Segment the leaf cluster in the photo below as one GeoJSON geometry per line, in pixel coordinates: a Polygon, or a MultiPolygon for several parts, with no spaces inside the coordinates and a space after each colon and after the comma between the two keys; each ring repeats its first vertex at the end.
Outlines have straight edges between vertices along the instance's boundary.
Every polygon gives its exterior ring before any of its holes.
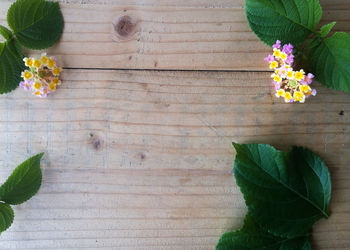
{"type": "Polygon", "coordinates": [[[6,93],[15,89],[19,84],[21,80],[21,72],[24,70],[23,57],[21,50],[21,46],[31,49],[41,50],[50,47],[58,40],[62,33],[63,29],[63,18],[58,2],[50,2],[43,0],[18,0],[12,4],[7,13],[7,20],[10,30],[0,24],[0,35],[4,38],[4,42],[0,43],[0,94],[6,93]]]}
{"type": "Polygon", "coordinates": [[[26,201],[36,194],[39,189],[41,185],[42,177],[42,173],[40,167],[40,161],[44,153],[41,153],[28,159],[15,168],[15,169],[5,182],[0,187],[0,233],[8,229],[11,225],[13,221],[14,217],[14,213],[10,205],[18,205],[26,201]]]}
{"type": "Polygon", "coordinates": [[[307,60],[308,66],[310,71],[315,74],[317,79],[325,86],[332,89],[344,91],[350,93],[350,35],[344,32],[335,32],[331,37],[329,34],[336,23],[332,22],[324,26],[318,32],[316,29],[322,16],[322,9],[319,0],[246,0],[245,5],[246,15],[250,26],[254,33],[265,43],[270,46],[278,40],[284,44],[291,43],[297,46],[298,44],[300,50],[304,50],[304,56],[307,60]]]}
{"type": "Polygon", "coordinates": [[[237,184],[243,194],[248,210],[242,230],[226,233],[221,238],[217,246],[217,250],[264,249],[268,250],[287,249],[298,249],[307,250],[311,249],[310,239],[312,225],[321,218],[328,218],[329,214],[328,210],[331,194],[331,179],[328,169],[323,161],[315,154],[306,148],[294,147],[288,152],[279,151],[269,145],[263,144],[233,144],[237,152],[234,166],[234,174],[237,184]]]}

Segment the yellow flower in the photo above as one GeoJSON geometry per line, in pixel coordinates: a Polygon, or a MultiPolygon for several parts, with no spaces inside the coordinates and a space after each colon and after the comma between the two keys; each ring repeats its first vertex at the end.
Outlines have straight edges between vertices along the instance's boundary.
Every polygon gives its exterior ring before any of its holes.
{"type": "Polygon", "coordinates": [[[294,71],[290,70],[292,71],[288,71],[287,74],[287,78],[289,79],[293,79],[294,77],[294,71]]]}
{"type": "Polygon", "coordinates": [[[294,93],[294,100],[297,101],[301,102],[301,103],[305,101],[305,96],[302,92],[296,91],[294,93]]]}
{"type": "Polygon", "coordinates": [[[52,58],[49,59],[47,64],[48,68],[53,69],[56,65],[56,63],[54,59],[52,58]]]}
{"type": "Polygon", "coordinates": [[[302,71],[297,71],[295,74],[295,79],[299,81],[303,79],[304,77],[304,72],[302,71]]]}
{"type": "Polygon", "coordinates": [[[290,92],[286,92],[284,96],[285,100],[285,102],[290,102],[290,101],[292,98],[292,96],[290,92]]]}
{"type": "Polygon", "coordinates": [[[33,65],[33,61],[32,58],[24,58],[23,61],[25,62],[25,66],[30,67],[34,66],[33,65]]]}
{"type": "Polygon", "coordinates": [[[270,64],[270,68],[273,69],[274,69],[278,67],[278,62],[274,61],[273,60],[270,64]]]}
{"type": "Polygon", "coordinates": [[[49,90],[52,91],[56,90],[56,84],[53,82],[52,81],[49,85],[49,90]]]}
{"type": "Polygon", "coordinates": [[[48,61],[48,57],[44,55],[41,57],[42,64],[43,63],[45,65],[47,65],[48,61]]]}
{"type": "Polygon", "coordinates": [[[37,90],[41,88],[42,86],[41,82],[37,81],[38,82],[35,82],[33,86],[35,90],[36,89],[37,90]]]}
{"type": "Polygon", "coordinates": [[[276,97],[280,98],[278,97],[284,97],[285,96],[285,92],[284,89],[279,89],[278,91],[277,89],[276,95],[275,93],[276,97]]]}
{"type": "Polygon", "coordinates": [[[58,76],[61,72],[61,68],[59,67],[57,67],[53,69],[52,73],[56,76],[58,76]]]}
{"type": "Polygon", "coordinates": [[[35,59],[33,63],[34,67],[39,68],[40,68],[41,64],[41,61],[36,59],[35,59]]]}
{"type": "Polygon", "coordinates": [[[23,71],[25,72],[22,72],[22,76],[24,80],[27,80],[32,78],[33,77],[33,73],[27,70],[23,71]]]}
{"type": "Polygon", "coordinates": [[[307,85],[301,85],[300,87],[300,91],[306,93],[310,92],[311,90],[311,88],[307,85]]]}
{"type": "Polygon", "coordinates": [[[280,76],[278,75],[274,75],[273,78],[274,81],[278,83],[280,83],[282,80],[280,76]]]}
{"type": "Polygon", "coordinates": [[[284,62],[287,58],[287,54],[283,52],[280,54],[280,57],[284,62]]]}
{"type": "Polygon", "coordinates": [[[281,54],[281,51],[278,49],[274,49],[274,51],[273,55],[278,58],[280,58],[281,54]]]}
{"type": "Polygon", "coordinates": [[[56,85],[60,85],[61,83],[61,81],[56,77],[57,78],[53,78],[52,82],[56,85]]]}
{"type": "Polygon", "coordinates": [[[41,92],[40,91],[36,91],[35,94],[36,96],[40,96],[41,94],[41,92]]]}

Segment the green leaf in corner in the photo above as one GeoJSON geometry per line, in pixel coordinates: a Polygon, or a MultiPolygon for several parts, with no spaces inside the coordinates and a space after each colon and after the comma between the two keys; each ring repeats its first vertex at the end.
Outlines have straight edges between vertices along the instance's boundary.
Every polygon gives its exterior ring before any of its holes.
{"type": "Polygon", "coordinates": [[[263,230],[254,220],[249,213],[245,217],[243,228],[239,230],[223,234],[218,243],[215,250],[245,250],[262,249],[269,250],[290,249],[311,250],[310,235],[302,236],[294,238],[287,239],[279,237],[276,237],[263,230]]]}
{"type": "Polygon", "coordinates": [[[40,161],[44,153],[41,153],[30,158],[25,161],[18,166],[16,168],[10,176],[6,181],[0,188],[0,200],[1,200],[9,204],[15,205],[20,204],[26,201],[36,194],[40,187],[42,178],[42,173],[40,167],[40,161]]]}
{"type": "Polygon", "coordinates": [[[310,51],[310,55],[309,66],[311,71],[315,74],[317,79],[325,86],[332,89],[338,90],[345,91],[350,93],[350,35],[346,33],[342,32],[336,32],[333,36],[326,38],[310,51]]]}
{"type": "Polygon", "coordinates": [[[58,2],[50,2],[43,0],[18,0],[12,4],[8,11],[7,18],[8,23],[21,45],[31,49],[44,49],[53,45],[60,37],[63,29],[63,17],[58,2]]]}
{"type": "Polygon", "coordinates": [[[6,230],[10,227],[13,222],[14,217],[14,213],[12,209],[8,204],[0,202],[0,232],[2,232],[6,230]]]}
{"type": "Polygon", "coordinates": [[[282,44],[290,43],[297,45],[306,40],[309,35],[314,32],[319,22],[322,15],[322,9],[318,0],[246,0],[245,5],[246,15],[250,26],[254,33],[264,42],[270,46],[276,42],[276,40],[281,40],[282,44]]]}
{"type": "Polygon", "coordinates": [[[271,146],[262,144],[233,144],[237,152],[234,167],[234,174],[238,185],[244,196],[249,212],[256,222],[264,229],[276,236],[287,238],[292,238],[308,234],[313,224],[322,217],[328,218],[328,207],[330,199],[331,189],[331,181],[329,172],[325,164],[317,155],[306,149],[297,147],[293,147],[291,151],[285,153],[277,150],[271,146]]]}
{"type": "Polygon", "coordinates": [[[321,37],[325,37],[329,34],[332,29],[336,24],[336,22],[332,22],[332,23],[327,24],[321,27],[320,31],[320,35],[321,37]]]}
{"type": "MultiPolygon", "coordinates": [[[[21,80],[21,73],[24,69],[23,56],[20,47],[18,43],[15,39],[11,39],[3,43],[0,43],[0,94],[6,93],[11,91],[17,88],[21,80]]],[[[6,34],[3,32],[7,31],[2,30],[5,38],[6,34]]]]}

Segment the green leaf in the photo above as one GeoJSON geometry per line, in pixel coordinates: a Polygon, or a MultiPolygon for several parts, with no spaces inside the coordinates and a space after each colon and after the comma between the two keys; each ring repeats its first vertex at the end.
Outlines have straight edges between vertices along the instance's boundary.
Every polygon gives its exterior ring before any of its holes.
{"type": "Polygon", "coordinates": [[[332,89],[345,91],[350,93],[350,35],[346,33],[342,32],[337,32],[332,37],[326,38],[310,51],[309,66],[311,71],[315,74],[317,79],[325,86],[332,89]]]}
{"type": "Polygon", "coordinates": [[[271,146],[262,144],[243,144],[241,145],[233,143],[237,153],[234,166],[234,174],[238,185],[244,196],[249,212],[260,226],[272,234],[285,238],[290,238],[305,235],[309,232],[313,224],[322,217],[328,218],[328,207],[330,199],[331,189],[331,181],[329,172],[324,162],[316,155],[305,148],[293,147],[291,151],[285,153],[277,150],[271,146]]]}
{"type": "Polygon", "coordinates": [[[320,35],[321,37],[325,37],[329,34],[332,29],[336,24],[336,22],[332,22],[332,23],[327,24],[321,27],[320,31],[320,35]]]}
{"type": "Polygon", "coordinates": [[[11,175],[6,181],[0,188],[0,200],[12,205],[20,204],[26,201],[36,194],[40,187],[42,178],[42,173],[40,167],[40,161],[44,153],[41,153],[30,158],[25,161],[18,166],[16,168],[11,175]]]}
{"type": "MultiPolygon", "coordinates": [[[[21,73],[24,69],[23,56],[20,47],[18,43],[14,38],[10,40],[0,44],[0,94],[6,93],[11,91],[17,88],[21,80],[21,73]]],[[[4,32],[4,30],[1,31],[4,32]]]]}
{"type": "Polygon", "coordinates": [[[10,227],[13,222],[14,217],[14,213],[12,209],[8,204],[0,202],[0,232],[2,232],[6,230],[10,227]]]}
{"type": "Polygon", "coordinates": [[[10,30],[5,27],[1,25],[0,26],[0,35],[2,35],[5,39],[6,41],[11,39],[13,35],[13,34],[10,30]]]}
{"type": "Polygon", "coordinates": [[[246,15],[250,26],[254,33],[264,42],[270,46],[276,42],[276,40],[280,40],[283,44],[290,43],[297,45],[306,40],[309,35],[314,32],[319,22],[322,15],[322,10],[318,0],[246,0],[245,3],[246,15]]]}
{"type": "Polygon", "coordinates": [[[215,250],[247,250],[260,249],[269,250],[290,249],[311,250],[310,235],[303,236],[289,239],[274,236],[262,230],[262,228],[257,224],[248,212],[245,219],[243,228],[241,230],[230,232],[223,234],[218,243],[215,250]]]}
{"type": "Polygon", "coordinates": [[[14,32],[14,33],[21,45],[31,49],[44,49],[52,46],[60,37],[63,29],[63,18],[58,2],[49,2],[42,0],[18,0],[12,4],[7,13],[7,20],[10,27],[14,32]]]}

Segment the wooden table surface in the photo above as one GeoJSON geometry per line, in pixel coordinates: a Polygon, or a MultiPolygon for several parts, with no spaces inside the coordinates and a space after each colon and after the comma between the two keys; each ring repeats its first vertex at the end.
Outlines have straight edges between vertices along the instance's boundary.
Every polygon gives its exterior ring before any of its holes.
{"type": "MultiPolygon", "coordinates": [[[[15,220],[11,228],[0,236],[0,249],[104,249],[141,250],[168,249],[191,250],[213,249],[222,233],[241,226],[246,210],[243,198],[231,174],[235,153],[230,142],[248,143],[253,142],[268,143],[285,150],[291,145],[305,146],[319,154],[326,162],[332,174],[333,187],[330,218],[319,222],[314,226],[313,249],[350,249],[350,94],[328,90],[315,82],[319,94],[304,104],[285,104],[274,96],[266,65],[263,59],[270,51],[250,30],[245,19],[243,0],[67,0],[61,2],[65,25],[62,39],[47,52],[57,57],[60,65],[65,67],[62,87],[46,99],[39,99],[20,89],[0,97],[0,179],[4,180],[17,164],[33,154],[44,151],[42,186],[38,194],[25,204],[15,207],[15,220]]],[[[338,21],[335,29],[350,32],[350,0],[321,0],[324,11],[322,22],[338,21]]],[[[6,12],[12,1],[0,0],[0,24],[5,24],[6,12]]]]}

